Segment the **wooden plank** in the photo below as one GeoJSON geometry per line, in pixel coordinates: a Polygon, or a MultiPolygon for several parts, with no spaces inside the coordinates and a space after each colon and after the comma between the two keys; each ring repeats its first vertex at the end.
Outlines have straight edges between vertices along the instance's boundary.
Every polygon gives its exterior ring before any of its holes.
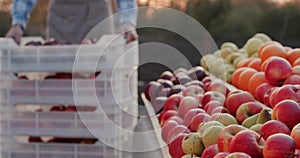
{"type": "Polygon", "coordinates": [[[146,98],[143,92],[141,95],[141,97],[144,103],[150,119],[154,130],[155,132],[158,143],[161,148],[162,158],[171,158],[170,154],[169,153],[167,144],[162,140],[161,135],[161,130],[157,130],[162,128],[160,126],[160,125],[154,110],[151,104],[146,98]]]}

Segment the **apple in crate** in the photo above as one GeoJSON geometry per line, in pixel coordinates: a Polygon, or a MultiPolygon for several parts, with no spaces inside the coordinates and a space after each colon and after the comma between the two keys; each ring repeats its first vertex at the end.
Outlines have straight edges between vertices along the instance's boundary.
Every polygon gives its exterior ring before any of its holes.
{"type": "Polygon", "coordinates": [[[207,74],[205,72],[204,68],[200,66],[196,66],[196,67],[191,68],[187,73],[192,79],[201,81],[203,78],[207,76],[207,74]]]}
{"type": "Polygon", "coordinates": [[[263,158],[263,153],[262,153],[265,142],[263,138],[257,133],[253,131],[249,130],[244,130],[239,132],[231,139],[229,147],[229,151],[230,153],[237,152],[242,152],[246,153],[252,157],[259,158],[263,158]]]}
{"type": "Polygon", "coordinates": [[[150,101],[157,97],[158,96],[158,92],[164,87],[161,84],[161,83],[154,81],[150,81],[152,82],[149,82],[144,90],[145,97],[146,97],[148,101],[150,101]]]}
{"type": "Polygon", "coordinates": [[[246,102],[248,103],[244,103],[237,109],[236,116],[237,121],[241,124],[245,119],[250,117],[258,113],[263,109],[261,105],[259,103],[255,102],[246,102]]]}
{"type": "Polygon", "coordinates": [[[223,104],[221,102],[214,100],[211,101],[204,105],[204,110],[210,115],[212,115],[213,110],[218,107],[223,107],[223,104]]]}
{"type": "Polygon", "coordinates": [[[199,107],[199,103],[198,99],[194,98],[196,97],[188,96],[186,96],[182,98],[179,105],[178,110],[178,116],[181,116],[179,117],[184,118],[184,115],[191,109],[197,108],[199,107]]]}
{"type": "Polygon", "coordinates": [[[300,74],[298,75],[294,74],[296,75],[292,75],[285,80],[283,84],[284,85],[290,84],[295,85],[296,84],[300,84],[300,74]]]}
{"type": "Polygon", "coordinates": [[[213,100],[219,101],[219,102],[223,104],[225,101],[225,95],[219,92],[211,91],[209,91],[205,93],[204,94],[202,98],[202,105],[204,106],[209,102],[213,100]]]}
{"type": "Polygon", "coordinates": [[[209,147],[211,145],[215,144],[217,145],[218,140],[218,136],[220,132],[223,128],[223,127],[218,125],[214,125],[212,126],[211,126],[205,129],[204,130],[202,134],[202,140],[205,147],[209,147]]]}
{"type": "Polygon", "coordinates": [[[181,101],[181,99],[184,97],[180,94],[174,94],[169,97],[168,98],[165,102],[164,106],[163,111],[172,110],[177,110],[181,101]]]}
{"type": "Polygon", "coordinates": [[[204,122],[208,122],[209,121],[211,116],[206,113],[199,113],[197,114],[193,117],[193,118],[189,127],[189,128],[192,132],[196,132],[200,123],[204,122]]]}
{"type": "Polygon", "coordinates": [[[169,71],[166,71],[162,72],[159,78],[161,79],[170,80],[172,79],[174,75],[173,74],[173,73],[169,71]]]}
{"type": "Polygon", "coordinates": [[[184,115],[183,124],[183,125],[187,126],[187,127],[191,124],[192,120],[194,117],[195,116],[200,113],[204,113],[206,112],[202,109],[198,108],[193,108],[195,109],[191,109],[184,115]]]}
{"type": "Polygon", "coordinates": [[[187,154],[194,154],[198,156],[201,156],[202,153],[205,148],[203,144],[201,135],[198,133],[190,133],[188,134],[183,138],[182,143],[182,148],[184,153],[187,154]]]}
{"type": "Polygon", "coordinates": [[[161,132],[161,136],[164,141],[167,142],[168,134],[170,131],[178,125],[179,125],[179,123],[173,120],[170,120],[166,122],[162,127],[161,132]]]}
{"type": "Polygon", "coordinates": [[[164,124],[170,117],[175,116],[177,115],[177,111],[173,110],[169,110],[162,112],[159,117],[159,121],[161,126],[165,125],[164,124]]]}
{"type": "Polygon", "coordinates": [[[273,108],[275,107],[275,105],[281,101],[288,99],[295,100],[293,101],[300,102],[300,88],[296,88],[298,87],[294,85],[284,85],[281,87],[277,88],[277,90],[272,93],[270,97],[270,103],[273,108]]]}
{"type": "Polygon", "coordinates": [[[157,97],[150,103],[152,103],[152,107],[153,107],[155,113],[157,114],[162,112],[164,107],[164,105],[166,101],[168,98],[169,97],[159,96],[161,97],[157,97]]]}
{"type": "MultiPolygon", "coordinates": [[[[300,150],[300,123],[298,123],[298,124],[294,126],[291,132],[291,136],[294,140],[296,144],[296,148],[300,150]]],[[[300,152],[299,153],[300,155],[300,152]]]]}
{"type": "Polygon", "coordinates": [[[176,138],[173,139],[168,145],[169,152],[172,157],[173,158],[180,158],[186,154],[183,151],[182,146],[182,142],[185,137],[188,134],[184,133],[181,133],[177,135],[176,138]]]}
{"type": "Polygon", "coordinates": [[[233,124],[238,124],[238,123],[235,117],[227,113],[216,113],[212,115],[210,119],[210,121],[217,121],[221,123],[225,126],[227,126],[233,124]]]}
{"type": "Polygon", "coordinates": [[[264,139],[265,140],[267,140],[268,137],[274,134],[279,133],[290,134],[290,130],[285,124],[280,121],[276,120],[272,120],[268,121],[262,125],[258,133],[260,133],[264,139]]]}
{"type": "Polygon", "coordinates": [[[272,119],[274,120],[278,120],[284,123],[291,129],[297,124],[300,122],[300,104],[293,100],[284,100],[275,105],[275,106],[272,112],[272,119]]]}
{"type": "Polygon", "coordinates": [[[194,97],[198,95],[198,94],[202,94],[204,93],[204,89],[196,85],[190,85],[188,86],[183,90],[182,95],[185,96],[194,96],[194,97]]]}
{"type": "Polygon", "coordinates": [[[225,84],[225,82],[219,79],[216,79],[212,80],[206,90],[207,91],[213,91],[221,93],[225,96],[227,95],[229,91],[225,84]]]}
{"type": "Polygon", "coordinates": [[[253,157],[252,157],[249,155],[245,153],[241,152],[233,152],[235,153],[231,153],[224,158],[255,158],[253,157]]]}
{"type": "Polygon", "coordinates": [[[204,151],[203,151],[201,156],[204,158],[213,158],[218,152],[219,154],[219,150],[217,144],[212,144],[214,145],[211,145],[205,148],[204,151]]]}
{"type": "Polygon", "coordinates": [[[294,153],[296,148],[296,146],[295,142],[291,136],[282,133],[278,133],[271,136],[267,139],[263,150],[263,154],[264,158],[277,158],[294,157],[294,153]]]}
{"type": "Polygon", "coordinates": [[[244,130],[248,129],[240,125],[234,124],[232,125],[227,126],[221,130],[218,136],[218,147],[221,152],[229,152],[229,145],[233,137],[239,132],[243,130],[244,130]]]}
{"type": "Polygon", "coordinates": [[[266,78],[269,82],[270,83],[274,85],[282,85],[285,79],[292,75],[292,67],[290,63],[285,59],[280,57],[275,56],[271,56],[273,57],[268,58],[268,63],[266,64],[265,71],[265,76],[266,78]]]}
{"type": "Polygon", "coordinates": [[[225,106],[229,111],[232,115],[236,116],[236,112],[239,107],[244,103],[249,102],[253,102],[255,101],[253,97],[250,93],[245,91],[238,90],[236,91],[231,91],[227,96],[225,102],[225,106]]]}
{"type": "Polygon", "coordinates": [[[167,138],[167,143],[168,143],[172,142],[175,137],[176,139],[176,136],[182,133],[189,133],[190,131],[186,126],[182,125],[178,124],[180,125],[175,126],[174,128],[169,131],[167,138]]]}
{"type": "Polygon", "coordinates": [[[274,87],[274,86],[268,83],[263,83],[257,87],[255,91],[255,97],[259,102],[263,102],[264,100],[264,96],[266,92],[270,89],[274,87]]]}

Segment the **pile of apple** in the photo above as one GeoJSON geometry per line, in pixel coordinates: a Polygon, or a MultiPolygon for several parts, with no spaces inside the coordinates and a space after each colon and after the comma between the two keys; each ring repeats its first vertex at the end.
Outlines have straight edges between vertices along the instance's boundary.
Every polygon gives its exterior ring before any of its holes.
{"type": "Polygon", "coordinates": [[[174,158],[179,158],[183,157],[188,158],[192,157],[213,158],[229,158],[233,157],[250,158],[281,158],[288,157],[292,158],[299,157],[300,151],[300,108],[299,101],[291,99],[282,98],[282,93],[278,93],[278,100],[273,108],[268,107],[261,103],[256,101],[252,94],[246,91],[235,89],[230,91],[226,83],[221,80],[207,74],[203,67],[198,66],[186,71],[183,67],[172,72],[168,71],[162,73],[158,80],[149,82],[144,92],[146,97],[151,103],[158,115],[158,119],[161,127],[161,137],[168,145],[170,155],[174,158]]]}

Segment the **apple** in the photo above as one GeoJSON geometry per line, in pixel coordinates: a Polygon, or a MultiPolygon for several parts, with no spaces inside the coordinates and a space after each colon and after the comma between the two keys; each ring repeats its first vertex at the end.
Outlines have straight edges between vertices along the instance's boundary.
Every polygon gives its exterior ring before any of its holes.
{"type": "Polygon", "coordinates": [[[227,126],[223,128],[220,132],[218,136],[218,140],[217,144],[218,144],[219,151],[224,152],[229,152],[229,145],[233,137],[239,132],[243,130],[244,130],[248,129],[240,125],[234,124],[227,126]]]}
{"type": "Polygon", "coordinates": [[[224,158],[230,154],[229,152],[220,152],[216,154],[213,158],[224,158]]]}
{"type": "Polygon", "coordinates": [[[272,41],[272,39],[270,37],[263,33],[257,33],[252,37],[258,38],[264,42],[264,43],[272,41]]]}
{"type": "Polygon", "coordinates": [[[203,78],[202,81],[204,85],[211,82],[213,80],[211,76],[207,76],[203,78]]]}
{"type": "Polygon", "coordinates": [[[201,157],[204,158],[213,158],[219,151],[217,144],[212,144],[214,145],[209,145],[211,146],[206,147],[202,153],[201,157]]]}
{"type": "Polygon", "coordinates": [[[296,84],[300,84],[300,75],[293,74],[295,75],[292,75],[285,80],[283,84],[284,85],[291,84],[295,85],[296,84]]]}
{"type": "Polygon", "coordinates": [[[162,79],[158,79],[157,82],[161,84],[164,88],[170,88],[174,86],[173,82],[169,80],[162,79]]]}
{"type": "Polygon", "coordinates": [[[296,146],[295,142],[291,136],[281,133],[277,133],[277,134],[272,135],[267,139],[263,150],[263,154],[264,158],[280,158],[289,157],[293,157],[296,146]]]}
{"type": "Polygon", "coordinates": [[[186,96],[182,98],[179,104],[178,111],[178,116],[181,116],[179,117],[184,118],[184,115],[191,109],[198,108],[199,106],[199,101],[194,97],[190,96],[186,96]]]}
{"type": "Polygon", "coordinates": [[[296,144],[296,148],[299,149],[300,149],[300,123],[298,123],[298,124],[294,126],[291,132],[291,136],[294,140],[296,144]]]}
{"type": "Polygon", "coordinates": [[[235,153],[231,153],[224,158],[253,158],[251,156],[245,153],[241,152],[233,152],[235,153]]]}
{"type": "Polygon", "coordinates": [[[263,158],[262,150],[265,143],[264,139],[257,133],[253,131],[249,130],[243,130],[236,134],[232,139],[229,146],[229,151],[230,153],[237,152],[242,152],[246,153],[252,157],[259,158],[263,158]]]}
{"type": "Polygon", "coordinates": [[[162,123],[162,126],[167,122],[171,120],[173,120],[177,122],[178,124],[182,125],[183,123],[183,119],[176,115],[174,116],[172,116],[167,119],[164,123],[163,125],[162,123]]]}
{"type": "Polygon", "coordinates": [[[202,102],[203,98],[203,94],[198,94],[194,97],[199,101],[200,105],[199,103],[199,108],[203,108],[202,102]]]}
{"type": "Polygon", "coordinates": [[[273,57],[268,58],[268,63],[266,64],[265,71],[265,76],[266,78],[269,82],[270,83],[274,85],[282,85],[283,81],[292,75],[292,67],[290,63],[285,59],[280,57],[275,56],[271,56],[273,57]]]}
{"type": "Polygon", "coordinates": [[[216,113],[212,115],[210,119],[210,121],[217,121],[221,123],[225,126],[227,126],[233,124],[238,124],[237,120],[231,115],[227,113],[216,113]]]}
{"type": "Polygon", "coordinates": [[[258,101],[263,103],[264,99],[264,96],[266,92],[270,89],[274,87],[274,86],[268,83],[263,83],[257,87],[255,91],[255,97],[258,101]]]}
{"type": "Polygon", "coordinates": [[[207,91],[213,91],[221,93],[225,96],[227,95],[229,91],[225,84],[225,82],[219,79],[216,79],[212,80],[206,90],[207,91]]]}
{"type": "Polygon", "coordinates": [[[156,98],[159,90],[163,88],[163,87],[160,83],[155,81],[150,81],[152,82],[149,82],[144,90],[145,98],[146,96],[147,100],[151,101],[152,99],[156,98]]]}
{"type": "Polygon", "coordinates": [[[180,94],[174,94],[169,97],[168,98],[165,102],[164,106],[163,111],[172,110],[177,110],[181,101],[181,99],[184,97],[180,94]]]}
{"type": "Polygon", "coordinates": [[[182,148],[184,153],[187,154],[194,154],[198,156],[202,156],[201,155],[204,149],[205,148],[203,144],[201,135],[198,133],[190,133],[186,135],[182,141],[182,148]]]}
{"type": "Polygon", "coordinates": [[[179,125],[176,121],[172,120],[171,120],[167,122],[162,126],[161,132],[161,136],[163,140],[163,141],[167,142],[168,133],[175,127],[178,125],[179,125]]]}
{"type": "Polygon", "coordinates": [[[245,119],[258,113],[263,109],[261,105],[259,103],[255,102],[249,102],[245,103],[241,104],[241,105],[237,110],[236,114],[236,118],[238,122],[239,123],[241,124],[245,119]]]}
{"type": "Polygon", "coordinates": [[[191,68],[187,73],[192,79],[201,81],[203,78],[207,76],[207,74],[205,72],[204,68],[200,66],[196,66],[196,67],[191,68]]]}
{"type": "Polygon", "coordinates": [[[250,93],[245,91],[238,90],[236,91],[231,91],[228,95],[225,100],[225,106],[229,111],[232,115],[236,116],[236,112],[240,105],[247,102],[253,102],[255,101],[253,97],[250,93]]]}
{"type": "Polygon", "coordinates": [[[204,83],[201,81],[197,80],[193,80],[185,84],[186,88],[187,87],[191,85],[195,85],[201,87],[203,90],[204,86],[204,83]]]}
{"type": "Polygon", "coordinates": [[[190,85],[188,86],[183,90],[182,95],[185,96],[194,96],[194,97],[198,95],[199,94],[204,94],[204,89],[196,85],[190,85]]]}
{"type": "Polygon", "coordinates": [[[168,120],[170,117],[175,116],[177,115],[177,111],[173,110],[168,110],[166,111],[165,111],[160,114],[159,121],[161,126],[163,126],[166,120],[168,120]]]}
{"type": "Polygon", "coordinates": [[[227,48],[233,51],[233,52],[237,52],[239,49],[234,43],[230,42],[225,42],[221,45],[220,50],[222,50],[226,48],[227,48]]]}
{"type": "Polygon", "coordinates": [[[208,128],[212,126],[219,126],[223,128],[224,127],[226,127],[224,125],[217,121],[210,121],[206,122],[203,122],[199,124],[197,131],[197,133],[200,133],[202,135],[204,131],[208,128]]]}
{"type": "Polygon", "coordinates": [[[193,80],[186,74],[181,73],[175,76],[177,77],[180,84],[183,85],[184,85],[189,82],[193,80]]]}
{"type": "Polygon", "coordinates": [[[186,87],[184,85],[176,84],[178,85],[174,85],[171,89],[169,93],[170,96],[174,94],[177,94],[182,92],[186,87]]]}
{"type": "Polygon", "coordinates": [[[219,107],[223,107],[223,104],[218,101],[214,100],[211,101],[204,105],[203,109],[209,114],[211,115],[211,111],[212,112],[214,108],[219,107]]]}
{"type": "Polygon", "coordinates": [[[164,105],[167,99],[167,97],[160,96],[162,97],[156,97],[151,103],[152,106],[156,114],[161,113],[163,111],[164,105]]]}
{"type": "Polygon", "coordinates": [[[272,93],[270,97],[270,103],[273,108],[278,103],[283,100],[290,99],[296,101],[296,102],[300,102],[300,88],[298,88],[294,85],[284,85],[281,87],[277,88],[277,90],[273,92],[272,93]]]}
{"type": "Polygon", "coordinates": [[[249,117],[242,122],[242,126],[246,127],[247,128],[251,128],[251,126],[255,125],[257,121],[258,117],[258,114],[254,114],[256,115],[253,115],[249,117]]]}
{"type": "Polygon", "coordinates": [[[205,113],[205,112],[204,110],[199,108],[194,108],[196,109],[191,109],[184,115],[183,124],[184,125],[188,127],[191,123],[193,118],[194,118],[194,116],[200,113],[205,113]]]}
{"type": "Polygon", "coordinates": [[[200,113],[196,114],[193,118],[189,127],[189,128],[192,132],[196,132],[200,123],[209,121],[211,117],[211,116],[206,113],[200,113]]]}
{"type": "Polygon", "coordinates": [[[218,107],[214,108],[215,109],[211,112],[211,116],[212,115],[216,113],[229,113],[229,110],[227,108],[223,107],[218,107]]]}
{"type": "Polygon", "coordinates": [[[185,133],[179,133],[181,134],[177,134],[179,135],[175,137],[172,142],[171,141],[168,145],[169,152],[172,157],[173,158],[180,158],[185,155],[182,148],[182,142],[184,138],[187,134],[185,133]]]}
{"type": "Polygon", "coordinates": [[[269,88],[271,89],[267,90],[263,97],[263,102],[266,106],[271,107],[272,107],[271,104],[271,98],[273,97],[271,97],[275,92],[276,91],[278,90],[278,87],[272,87],[274,88],[269,88]]]}
{"type": "Polygon", "coordinates": [[[175,137],[182,133],[189,133],[190,131],[186,126],[182,125],[178,124],[180,125],[177,125],[169,131],[167,138],[167,141],[165,142],[169,143],[173,141],[175,137]]]}
{"type": "MultiPolygon", "coordinates": [[[[292,67],[292,71],[294,75],[300,75],[300,65],[296,65],[292,67]]],[[[298,59],[298,60],[300,64],[300,59],[298,59]]]]}
{"type": "Polygon", "coordinates": [[[275,106],[272,112],[272,119],[274,120],[278,120],[284,123],[291,129],[297,124],[300,122],[300,108],[299,103],[298,103],[293,100],[284,100],[275,105],[275,106]]]}
{"type": "Polygon", "coordinates": [[[202,134],[202,141],[205,147],[207,147],[214,144],[217,144],[218,140],[218,136],[220,132],[223,128],[223,127],[216,125],[212,125],[214,126],[211,126],[205,129],[202,134]]]}
{"type": "Polygon", "coordinates": [[[258,52],[258,48],[259,49],[262,44],[263,46],[263,42],[262,40],[258,38],[253,37],[249,39],[248,40],[244,46],[244,47],[248,54],[248,56],[250,56],[255,53],[258,52]]]}
{"type": "Polygon", "coordinates": [[[267,140],[268,137],[274,134],[278,133],[282,133],[290,135],[290,129],[283,123],[277,120],[271,120],[263,124],[259,131],[259,132],[262,136],[265,139],[263,140],[267,140]]]}
{"type": "Polygon", "coordinates": [[[161,79],[170,80],[172,79],[173,75],[173,73],[169,71],[165,71],[161,73],[159,78],[161,79]]]}
{"type": "Polygon", "coordinates": [[[202,105],[204,106],[209,102],[213,100],[216,100],[223,104],[225,101],[225,95],[221,94],[223,93],[213,91],[209,91],[205,93],[204,94],[202,98],[202,105]]]}

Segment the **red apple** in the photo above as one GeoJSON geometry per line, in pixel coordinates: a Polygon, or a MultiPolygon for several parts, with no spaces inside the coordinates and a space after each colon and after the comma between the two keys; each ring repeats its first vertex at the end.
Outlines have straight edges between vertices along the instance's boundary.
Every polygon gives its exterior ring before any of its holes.
{"type": "Polygon", "coordinates": [[[251,130],[244,130],[242,131],[241,131],[234,136],[230,143],[229,150],[230,153],[237,152],[242,152],[246,153],[252,157],[259,158],[263,158],[262,150],[265,143],[264,139],[257,133],[251,130]]]}
{"type": "Polygon", "coordinates": [[[177,115],[177,111],[173,110],[169,110],[167,111],[166,111],[160,114],[161,116],[159,118],[160,125],[163,126],[166,120],[167,120],[171,117],[177,115]]]}
{"type": "Polygon", "coordinates": [[[164,141],[167,142],[168,134],[172,129],[178,125],[179,125],[176,121],[172,120],[169,121],[162,126],[161,132],[161,136],[164,141]]]}
{"type": "Polygon", "coordinates": [[[269,82],[270,83],[274,85],[278,85],[281,86],[285,79],[292,75],[292,67],[290,63],[285,59],[280,57],[275,56],[268,58],[268,63],[266,64],[265,71],[265,76],[266,78],[269,82]]]}
{"type": "Polygon", "coordinates": [[[182,125],[183,123],[183,119],[176,115],[177,116],[172,116],[167,119],[164,123],[168,122],[169,120],[173,120],[177,122],[178,124],[182,125]]]}
{"type": "Polygon", "coordinates": [[[245,153],[241,152],[233,152],[235,153],[231,153],[224,158],[253,158],[251,156],[245,153]]]}
{"type": "Polygon", "coordinates": [[[194,97],[198,95],[198,94],[202,94],[204,93],[204,89],[196,85],[192,85],[188,86],[184,89],[182,93],[184,97],[185,96],[194,96],[194,97]]]}
{"type": "Polygon", "coordinates": [[[163,88],[163,87],[160,83],[155,81],[151,81],[151,83],[150,81],[144,90],[145,96],[147,99],[148,100],[150,101],[158,96],[158,94],[159,90],[163,88]]]}
{"type": "Polygon", "coordinates": [[[191,68],[187,73],[192,79],[201,81],[203,78],[207,76],[207,74],[205,72],[204,68],[200,66],[196,66],[196,67],[191,68]]]}
{"type": "Polygon", "coordinates": [[[168,98],[166,97],[160,96],[162,97],[156,97],[152,102],[151,100],[151,105],[152,105],[154,110],[156,114],[161,113],[163,111],[164,105],[166,101],[168,98]]]}
{"type": "Polygon", "coordinates": [[[218,138],[218,145],[219,151],[224,152],[229,152],[229,145],[233,137],[239,132],[243,130],[244,130],[248,129],[240,125],[234,124],[231,125],[227,126],[220,131],[218,138]]]}
{"type": "Polygon", "coordinates": [[[283,84],[284,85],[291,84],[295,85],[293,84],[300,84],[300,75],[295,75],[297,74],[293,75],[292,75],[285,80],[283,84]]]}
{"type": "Polygon", "coordinates": [[[274,87],[274,86],[268,83],[263,83],[257,87],[255,91],[255,96],[257,100],[263,103],[264,96],[266,92],[270,89],[274,87]]]}
{"type": "Polygon", "coordinates": [[[216,113],[229,113],[229,110],[227,108],[223,107],[217,107],[212,111],[211,115],[214,115],[216,113]]]}
{"type": "Polygon", "coordinates": [[[279,87],[272,87],[274,88],[269,88],[271,89],[267,90],[263,97],[263,102],[266,106],[271,107],[272,107],[271,104],[271,98],[273,97],[271,97],[275,92],[276,91],[277,91],[279,87]]]}
{"type": "Polygon", "coordinates": [[[188,127],[191,123],[193,118],[199,113],[205,113],[205,112],[204,110],[199,108],[194,108],[196,109],[191,109],[184,115],[183,124],[184,125],[188,127]]]}
{"type": "Polygon", "coordinates": [[[219,79],[215,79],[211,81],[209,85],[207,90],[205,91],[215,91],[221,93],[225,96],[227,95],[229,91],[227,87],[226,86],[225,82],[219,79]]]}
{"type": "Polygon", "coordinates": [[[213,80],[211,76],[207,76],[203,78],[202,81],[204,84],[205,85],[207,83],[211,82],[213,80]]]}
{"type": "Polygon", "coordinates": [[[172,110],[177,110],[179,106],[180,102],[183,97],[181,94],[174,94],[169,97],[168,98],[165,102],[163,111],[172,110]]]}
{"type": "Polygon", "coordinates": [[[290,130],[285,124],[280,121],[276,120],[271,120],[269,121],[268,121],[262,125],[259,131],[259,132],[262,136],[265,139],[263,140],[267,140],[268,137],[274,134],[279,133],[290,134],[290,130]]]}
{"type": "Polygon", "coordinates": [[[189,133],[190,131],[186,126],[182,125],[178,125],[176,126],[169,131],[167,138],[167,143],[169,143],[173,141],[176,136],[182,133],[189,133]]]}
{"type": "Polygon", "coordinates": [[[271,96],[270,97],[270,103],[273,108],[274,108],[275,105],[281,101],[288,99],[295,100],[293,101],[300,102],[300,89],[293,85],[283,85],[283,86],[278,88],[276,91],[272,92],[271,96]]]}
{"type": "Polygon", "coordinates": [[[178,116],[181,116],[179,117],[184,118],[184,115],[191,109],[198,108],[199,106],[199,101],[194,97],[190,96],[186,96],[182,98],[179,105],[178,110],[178,116]]]}
{"type": "Polygon", "coordinates": [[[204,158],[213,158],[219,151],[217,144],[212,144],[214,145],[211,145],[204,149],[204,151],[203,151],[201,156],[204,158]]]}
{"type": "Polygon", "coordinates": [[[229,152],[220,152],[216,154],[213,158],[224,158],[230,154],[229,152]]]}
{"type": "Polygon", "coordinates": [[[210,115],[212,115],[212,111],[217,107],[223,107],[223,104],[218,101],[214,100],[211,101],[206,104],[205,103],[204,110],[210,115]]]}
{"type": "Polygon", "coordinates": [[[296,145],[293,139],[293,138],[288,135],[282,133],[278,133],[271,136],[267,139],[263,150],[263,154],[264,158],[278,158],[293,157],[295,149],[296,149],[296,145]]]}
{"type": "Polygon", "coordinates": [[[253,97],[250,93],[245,91],[237,90],[238,91],[233,91],[229,93],[225,100],[225,106],[229,111],[232,115],[236,116],[236,112],[240,105],[247,102],[253,102],[255,101],[253,97]]]}
{"type": "Polygon", "coordinates": [[[223,104],[225,100],[225,96],[221,93],[212,91],[207,91],[209,92],[204,93],[202,100],[202,105],[204,106],[209,102],[213,100],[216,100],[223,104]]]}
{"type": "MultiPolygon", "coordinates": [[[[294,140],[296,144],[296,148],[300,150],[300,123],[298,123],[298,124],[294,126],[291,132],[291,136],[294,140]]],[[[299,153],[300,155],[300,152],[299,153]]]]}
{"type": "Polygon", "coordinates": [[[298,103],[293,100],[284,100],[275,105],[275,106],[272,112],[272,119],[274,120],[278,120],[284,123],[291,129],[297,124],[300,122],[300,108],[299,103],[298,103]]]}
{"type": "Polygon", "coordinates": [[[248,103],[243,103],[238,109],[236,113],[236,117],[237,121],[241,124],[245,119],[254,115],[258,113],[263,109],[261,105],[259,103],[255,102],[246,102],[248,103]]]}
{"type": "Polygon", "coordinates": [[[180,135],[179,133],[177,137],[176,135],[176,138],[169,144],[168,145],[169,152],[172,157],[173,158],[180,158],[185,155],[182,149],[182,142],[184,138],[187,134],[183,133],[180,133],[180,135]]]}
{"type": "Polygon", "coordinates": [[[192,132],[196,132],[200,123],[209,121],[209,120],[211,116],[206,113],[198,113],[198,114],[194,116],[189,127],[189,128],[192,132]]]}

